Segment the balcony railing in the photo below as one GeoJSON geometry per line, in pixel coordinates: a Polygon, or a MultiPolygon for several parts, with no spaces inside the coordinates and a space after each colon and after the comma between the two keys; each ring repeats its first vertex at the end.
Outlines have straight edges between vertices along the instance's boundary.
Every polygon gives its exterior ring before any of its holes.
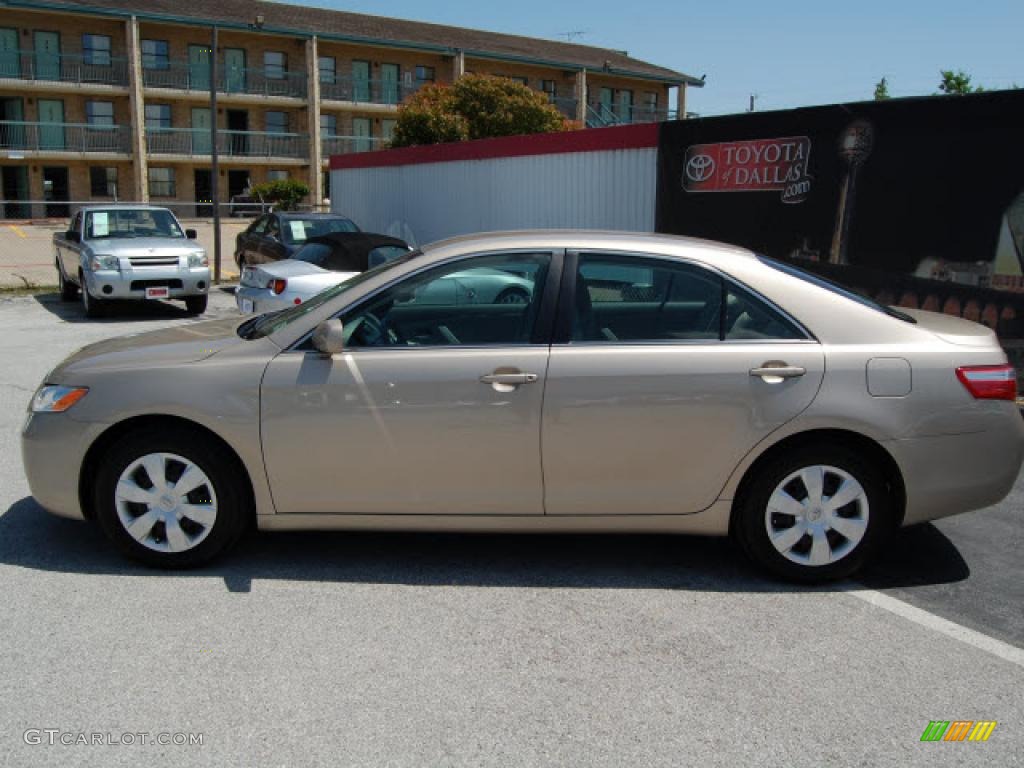
{"type": "Polygon", "coordinates": [[[29,81],[48,81],[81,84],[95,84],[124,86],[128,84],[128,59],[94,54],[87,56],[76,54],[24,51],[0,51],[0,79],[11,79],[29,81]]]}
{"type": "Polygon", "coordinates": [[[0,121],[0,149],[40,152],[72,152],[121,153],[126,154],[130,152],[130,128],[126,126],[108,126],[85,124],[9,121],[0,121]]]}
{"type": "Polygon", "coordinates": [[[332,79],[320,79],[320,100],[330,100],[369,104],[398,105],[421,87],[421,83],[408,84],[392,80],[385,80],[336,76],[332,79]]]}
{"type": "Polygon", "coordinates": [[[386,148],[387,140],[376,137],[346,136],[336,136],[322,136],[321,141],[322,158],[326,159],[333,155],[346,154],[371,151],[386,148]]]}
{"type": "Polygon", "coordinates": [[[570,120],[575,120],[577,116],[576,113],[578,103],[577,99],[570,97],[558,97],[549,95],[549,103],[556,107],[563,116],[570,120]]]}
{"type": "MultiPolygon", "coordinates": [[[[218,154],[222,156],[253,157],[309,158],[309,137],[305,134],[240,131],[218,131],[217,136],[218,154]]],[[[211,154],[212,141],[209,129],[169,128],[146,128],[147,151],[152,154],[195,155],[205,156],[211,154]]]]}
{"type": "MultiPolygon", "coordinates": [[[[265,69],[228,67],[218,66],[218,92],[228,94],[242,94],[306,98],[307,93],[307,80],[305,74],[265,69]]],[[[209,92],[210,88],[209,63],[168,62],[160,66],[144,66],[143,71],[143,83],[145,87],[209,92]]]]}
{"type": "Polygon", "coordinates": [[[593,104],[586,107],[586,121],[587,127],[603,127],[639,123],[660,122],[677,119],[677,110],[672,110],[646,105],[637,105],[627,106],[619,105],[609,106],[605,104],[593,104]]]}

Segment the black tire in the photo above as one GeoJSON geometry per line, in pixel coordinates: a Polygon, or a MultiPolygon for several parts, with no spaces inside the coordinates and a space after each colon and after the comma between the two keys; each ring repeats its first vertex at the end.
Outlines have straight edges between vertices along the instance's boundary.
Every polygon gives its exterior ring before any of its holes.
{"type": "Polygon", "coordinates": [[[58,263],[57,267],[58,275],[58,283],[61,300],[65,302],[74,302],[77,298],[78,291],[77,287],[66,279],[62,269],[58,263]]]}
{"type": "Polygon", "coordinates": [[[185,298],[186,309],[189,314],[196,315],[201,315],[206,311],[208,304],[208,295],[199,295],[185,298]]]}
{"type": "Polygon", "coordinates": [[[187,428],[172,428],[156,430],[145,429],[129,433],[118,441],[101,461],[94,488],[94,507],[99,524],[110,540],[127,556],[152,567],[175,569],[194,567],[206,562],[227,550],[242,536],[249,524],[251,500],[237,458],[218,442],[187,428]],[[157,551],[142,544],[127,532],[119,516],[115,502],[115,489],[122,474],[133,462],[150,453],[171,453],[188,460],[204,472],[212,485],[216,500],[216,517],[208,533],[193,547],[179,552],[157,551]]]}
{"type": "Polygon", "coordinates": [[[107,302],[103,300],[95,298],[89,291],[84,277],[80,275],[81,287],[80,293],[82,304],[86,317],[93,319],[101,318],[106,315],[107,306],[107,302]]]}
{"type": "MultiPolygon", "coordinates": [[[[884,474],[877,465],[847,447],[817,444],[804,446],[789,452],[781,453],[756,470],[757,474],[743,487],[734,509],[732,533],[739,546],[751,560],[776,576],[798,583],[817,583],[846,578],[863,566],[874,554],[892,531],[895,513],[884,474]],[[822,565],[795,562],[780,552],[772,542],[769,533],[769,523],[785,527],[791,519],[795,526],[799,521],[792,515],[768,514],[769,500],[780,484],[803,468],[823,466],[837,469],[849,475],[860,484],[866,498],[866,513],[855,504],[851,507],[843,507],[840,514],[866,514],[866,526],[862,538],[854,544],[834,530],[828,532],[829,552],[833,554],[843,548],[850,549],[833,562],[822,565]]],[[[792,556],[799,557],[808,556],[813,539],[808,533],[789,550],[792,556]]],[[[826,484],[834,482],[838,475],[826,472],[826,484]]],[[[803,480],[797,480],[794,498],[799,495],[803,480]]]]}

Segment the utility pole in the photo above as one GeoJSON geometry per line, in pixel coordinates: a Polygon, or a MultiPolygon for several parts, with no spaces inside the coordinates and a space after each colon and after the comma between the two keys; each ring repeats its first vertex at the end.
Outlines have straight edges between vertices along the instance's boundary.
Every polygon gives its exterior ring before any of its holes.
{"type": "Polygon", "coordinates": [[[211,157],[211,185],[213,212],[214,258],[214,283],[218,285],[221,281],[222,254],[221,241],[220,208],[217,127],[217,91],[218,71],[217,60],[218,38],[218,28],[215,24],[212,29],[212,40],[210,56],[210,103],[211,157]]]}

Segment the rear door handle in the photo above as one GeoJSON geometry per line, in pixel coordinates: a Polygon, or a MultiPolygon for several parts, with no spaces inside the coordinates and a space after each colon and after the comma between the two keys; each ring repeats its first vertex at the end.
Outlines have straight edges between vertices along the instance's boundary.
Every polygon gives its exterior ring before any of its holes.
{"type": "Polygon", "coordinates": [[[806,374],[806,369],[798,366],[780,365],[766,365],[749,370],[750,376],[761,377],[767,381],[778,380],[801,377],[806,374]]]}
{"type": "Polygon", "coordinates": [[[514,386],[529,383],[535,383],[538,379],[538,375],[533,373],[492,373],[480,377],[481,383],[508,385],[514,386]]]}

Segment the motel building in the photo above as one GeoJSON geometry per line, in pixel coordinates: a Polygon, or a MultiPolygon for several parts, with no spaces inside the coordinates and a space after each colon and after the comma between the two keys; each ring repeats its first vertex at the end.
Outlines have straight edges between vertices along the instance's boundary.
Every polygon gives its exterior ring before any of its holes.
{"type": "Polygon", "coordinates": [[[288,177],[302,180],[311,187],[310,204],[319,205],[329,196],[327,166],[331,156],[386,147],[401,103],[426,83],[450,83],[468,72],[506,76],[546,94],[564,115],[588,127],[671,120],[670,94],[676,88],[679,112],[685,115],[686,87],[703,85],[701,80],[603,48],[257,0],[182,3],[178,0],[0,0],[0,218],[16,219],[66,216],[76,202],[144,201],[173,207],[182,216],[208,216],[211,193],[211,121],[216,121],[221,200],[243,194],[251,184],[288,177]],[[216,82],[210,82],[213,27],[217,27],[216,82]],[[210,109],[211,85],[217,89],[216,115],[210,109]]]}

